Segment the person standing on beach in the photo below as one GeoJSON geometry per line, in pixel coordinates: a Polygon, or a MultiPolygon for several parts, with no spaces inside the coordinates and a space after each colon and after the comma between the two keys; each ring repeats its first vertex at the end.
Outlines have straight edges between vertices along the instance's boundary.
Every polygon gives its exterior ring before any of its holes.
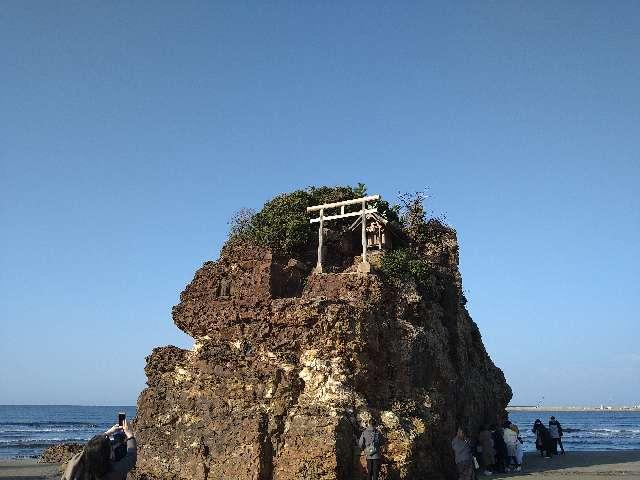
{"type": "Polygon", "coordinates": [[[507,470],[513,467],[516,471],[520,471],[520,466],[516,459],[516,452],[518,440],[517,439],[517,434],[515,430],[511,428],[511,422],[507,421],[504,426],[503,431],[503,438],[506,445],[507,451],[507,470]]]}
{"type": "Polygon", "coordinates": [[[378,480],[381,462],[380,446],[382,443],[382,437],[380,431],[372,425],[370,424],[362,433],[358,441],[359,446],[365,453],[367,461],[367,480],[378,480]]]}
{"type": "Polygon", "coordinates": [[[532,431],[536,436],[536,449],[540,451],[540,455],[550,459],[552,449],[551,445],[552,441],[548,430],[541,421],[540,419],[536,419],[533,426],[532,431]]]}
{"type": "Polygon", "coordinates": [[[495,452],[494,445],[491,433],[489,430],[488,426],[485,425],[479,433],[478,436],[478,452],[479,450],[482,465],[485,475],[490,475],[494,464],[495,464],[495,452]]]}
{"type": "Polygon", "coordinates": [[[134,432],[125,418],[122,426],[115,425],[102,434],[97,435],[90,439],[83,451],[75,455],[68,463],[61,480],[125,480],[129,471],[135,466],[137,458],[137,447],[134,432]],[[126,437],[126,454],[121,460],[114,461],[111,442],[108,436],[122,431],[126,437]]]}
{"type": "Polygon", "coordinates": [[[506,468],[508,461],[508,453],[502,429],[495,425],[492,425],[491,429],[492,431],[492,438],[494,443],[495,453],[495,462],[494,471],[502,473],[506,472],[506,468]]]}
{"type": "Polygon", "coordinates": [[[522,466],[523,462],[524,454],[523,440],[520,436],[519,429],[515,423],[510,422],[509,428],[515,433],[516,437],[515,459],[516,467],[516,471],[518,472],[522,470],[522,466]]]}
{"type": "Polygon", "coordinates": [[[553,448],[554,454],[558,455],[557,451],[558,445],[561,450],[561,454],[564,455],[565,453],[562,442],[561,438],[563,435],[563,431],[559,421],[556,420],[555,416],[551,416],[549,423],[549,430],[553,443],[553,448]]]}
{"type": "Polygon", "coordinates": [[[456,435],[451,442],[451,446],[453,450],[459,480],[473,480],[474,467],[471,448],[462,427],[459,427],[456,435]]]}
{"type": "Polygon", "coordinates": [[[522,467],[523,459],[524,455],[523,444],[522,438],[520,436],[519,429],[517,425],[513,422],[509,422],[509,428],[515,433],[516,437],[515,459],[516,467],[516,472],[521,471],[522,467]]]}

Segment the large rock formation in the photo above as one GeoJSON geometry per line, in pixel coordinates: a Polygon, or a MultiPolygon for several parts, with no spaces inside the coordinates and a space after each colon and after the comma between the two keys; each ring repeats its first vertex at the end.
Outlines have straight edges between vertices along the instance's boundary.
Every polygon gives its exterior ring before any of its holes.
{"type": "Polygon", "coordinates": [[[429,263],[428,285],[390,280],[374,268],[371,274],[350,273],[351,268],[339,273],[312,274],[310,263],[274,254],[270,249],[236,242],[225,246],[217,262],[206,262],[180,296],[180,303],[172,309],[175,324],[196,340],[191,351],[170,346],[155,349],[147,360],[148,387],[140,394],[136,427],[140,446],[137,473],[145,479],[221,480],[347,480],[364,478],[359,451],[354,441],[369,420],[380,424],[386,441],[382,479],[454,479],[450,441],[458,424],[474,432],[481,424],[502,421],[511,393],[503,375],[485,352],[479,330],[465,309],[458,266],[458,246],[454,230],[443,228],[421,248],[420,255],[429,263]]]}

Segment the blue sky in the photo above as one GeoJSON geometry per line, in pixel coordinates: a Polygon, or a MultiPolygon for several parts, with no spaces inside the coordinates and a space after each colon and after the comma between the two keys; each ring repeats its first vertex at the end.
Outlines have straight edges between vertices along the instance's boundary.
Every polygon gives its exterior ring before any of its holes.
{"type": "Polygon", "coordinates": [[[0,300],[0,403],[133,404],[144,385],[144,358],[153,347],[169,344],[189,347],[193,342],[171,323],[170,308],[202,262],[216,258],[226,235],[228,218],[240,207],[258,208],[273,195],[307,185],[367,183],[369,190],[393,201],[397,192],[430,189],[430,207],[457,228],[461,247],[461,268],[471,314],[480,327],[487,350],[513,387],[515,404],[561,404],[640,403],[640,200],[640,4],[636,2],[275,2],[4,2],[0,7],[0,300]]]}

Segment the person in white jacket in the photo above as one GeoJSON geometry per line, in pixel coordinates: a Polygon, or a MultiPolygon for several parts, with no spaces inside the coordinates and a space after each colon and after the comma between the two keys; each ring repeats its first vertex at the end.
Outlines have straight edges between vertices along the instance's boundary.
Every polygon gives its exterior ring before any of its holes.
{"type": "Polygon", "coordinates": [[[517,450],[518,438],[517,434],[515,430],[511,428],[511,422],[507,422],[504,426],[503,431],[503,438],[507,447],[508,457],[508,462],[511,467],[512,464],[516,471],[520,471],[521,468],[517,460],[517,450]]]}

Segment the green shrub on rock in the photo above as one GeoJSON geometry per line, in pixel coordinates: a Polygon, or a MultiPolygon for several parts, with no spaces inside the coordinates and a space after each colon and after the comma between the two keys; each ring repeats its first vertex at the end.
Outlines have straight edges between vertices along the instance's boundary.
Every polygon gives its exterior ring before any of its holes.
{"type": "Polygon", "coordinates": [[[424,259],[420,257],[408,249],[404,248],[386,252],[381,260],[380,271],[388,277],[404,281],[411,279],[420,285],[427,285],[429,281],[429,269],[427,264],[424,259]]]}
{"type": "MultiPolygon", "coordinates": [[[[356,187],[343,186],[329,187],[310,187],[304,190],[298,190],[288,193],[281,194],[266,202],[259,212],[248,215],[246,209],[235,214],[230,223],[230,241],[245,241],[259,245],[267,246],[279,253],[293,253],[298,252],[306,248],[316,240],[318,225],[309,223],[312,215],[307,213],[306,208],[310,206],[326,203],[331,203],[360,197],[366,189],[362,183],[356,187]]],[[[348,225],[350,219],[342,219],[331,222],[331,228],[340,229],[348,225]]],[[[313,212],[313,217],[317,216],[318,212],[313,212]]]]}
{"type": "MultiPolygon", "coordinates": [[[[261,210],[242,209],[235,213],[230,222],[229,242],[245,242],[268,247],[279,254],[292,254],[301,253],[317,244],[317,224],[311,224],[310,219],[318,216],[318,212],[307,213],[306,209],[311,206],[359,198],[367,195],[367,188],[362,182],[355,186],[330,186],[311,187],[281,194],[266,202],[261,210]]],[[[402,206],[392,205],[382,199],[368,204],[377,209],[378,213],[407,235],[413,251],[419,250],[415,246],[424,242],[426,237],[432,234],[432,220],[426,221],[422,203],[426,197],[419,193],[414,195],[408,194],[400,195],[402,206]]],[[[355,218],[334,219],[325,226],[336,232],[343,233],[355,218]]],[[[404,259],[404,263],[412,265],[412,272],[417,273],[422,267],[416,263],[420,258],[414,257],[411,261],[404,259]]],[[[398,261],[406,254],[401,251],[392,255],[387,262],[398,261]]],[[[345,212],[354,212],[360,210],[360,204],[345,206],[345,212]]],[[[338,213],[338,209],[325,212],[326,216],[338,213]]]]}

